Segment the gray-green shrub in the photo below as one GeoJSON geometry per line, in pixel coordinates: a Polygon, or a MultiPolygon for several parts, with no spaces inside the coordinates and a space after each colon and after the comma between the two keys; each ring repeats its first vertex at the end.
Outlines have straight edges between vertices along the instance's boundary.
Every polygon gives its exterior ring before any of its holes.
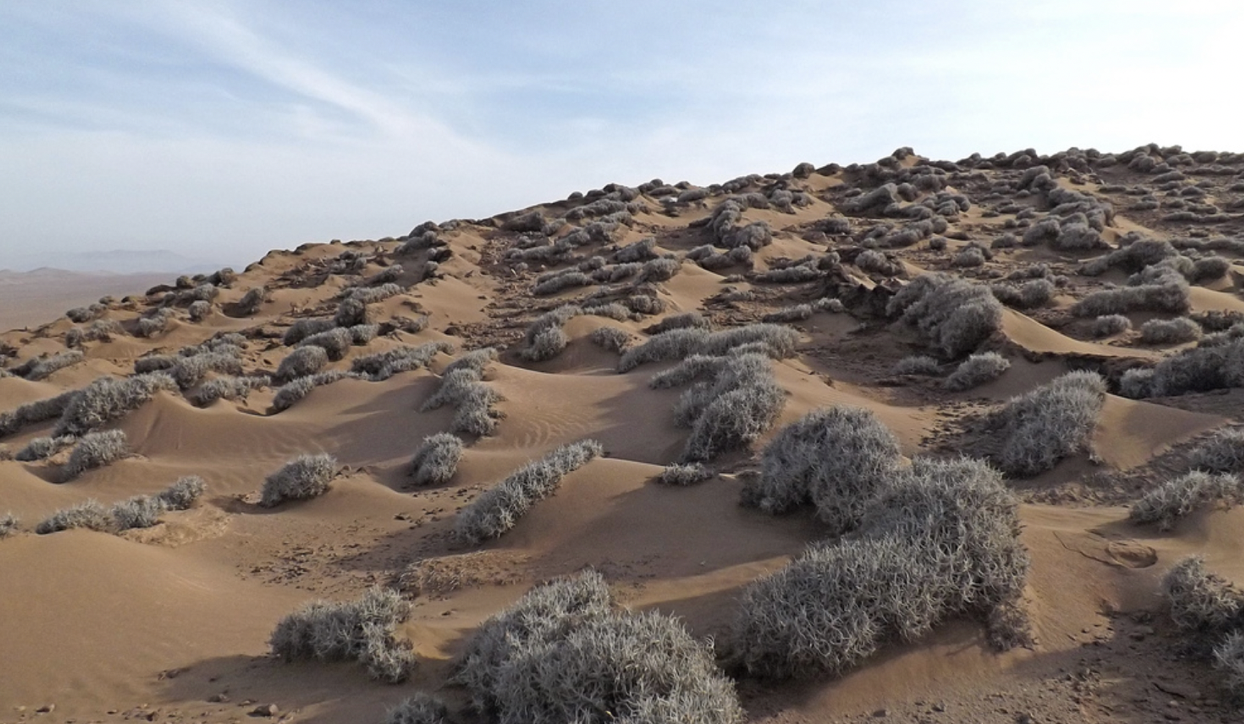
{"type": "Polygon", "coordinates": [[[366,375],[373,381],[383,381],[396,374],[426,367],[434,358],[437,353],[451,353],[455,350],[452,344],[437,341],[417,346],[404,345],[387,351],[355,358],[352,362],[351,371],[357,374],[366,375]]]}
{"type": "Polygon", "coordinates": [[[1082,447],[1093,430],[1105,399],[1106,388],[1104,380],[1096,373],[1080,371],[1068,373],[1041,387],[1010,400],[997,418],[1005,435],[998,462],[1009,475],[1032,476],[1053,468],[1058,461],[1082,447]]]}
{"type": "Polygon", "coordinates": [[[409,643],[396,638],[397,626],[410,618],[410,604],[394,591],[373,587],[357,600],[346,602],[315,601],[286,616],[278,623],[269,639],[272,654],[287,662],[303,660],[318,660],[324,662],[359,661],[373,678],[390,683],[399,683],[409,678],[416,665],[416,657],[409,643]]]}
{"type": "Polygon", "coordinates": [[[414,695],[405,699],[387,712],[383,724],[450,724],[448,709],[440,699],[424,692],[415,692],[414,695]]]}
{"type": "Polygon", "coordinates": [[[715,474],[712,470],[699,463],[683,464],[675,464],[665,466],[657,477],[657,482],[667,485],[676,486],[686,486],[695,484],[712,478],[715,474]]]}
{"type": "Polygon", "coordinates": [[[261,493],[260,506],[273,507],[286,500],[308,499],[322,495],[329,490],[331,481],[337,472],[337,461],[333,456],[326,454],[308,455],[304,454],[290,461],[266,478],[261,493]]]}
{"type": "Polygon", "coordinates": [[[1194,341],[1202,336],[1201,327],[1192,320],[1185,317],[1178,317],[1168,320],[1152,319],[1142,324],[1140,328],[1140,341],[1145,344],[1177,344],[1194,341]]]}
{"type": "Polygon", "coordinates": [[[1229,474],[1212,474],[1200,471],[1193,471],[1168,481],[1151,490],[1130,507],[1129,519],[1137,523],[1157,523],[1160,531],[1169,531],[1177,520],[1201,508],[1216,504],[1239,505],[1244,499],[1244,483],[1237,476],[1229,474]]]}
{"type": "Polygon", "coordinates": [[[1004,308],[987,287],[941,273],[922,274],[904,287],[892,297],[887,306],[887,313],[892,316],[898,315],[903,322],[920,330],[943,355],[953,358],[973,351],[1000,328],[1004,308]]]}
{"type": "MultiPolygon", "coordinates": [[[[745,588],[733,626],[734,660],[750,674],[773,678],[807,677],[844,672],[893,640],[915,640],[949,617],[966,614],[995,619],[994,610],[1017,605],[1030,561],[1019,539],[1018,503],[997,472],[981,461],[968,459],[936,461],[917,458],[866,510],[858,533],[834,543],[816,544],[785,568],[745,588]]],[[[1020,640],[1023,636],[991,637],[992,641],[1020,640]]],[[[1026,620],[1010,621],[1012,627],[1023,627],[1026,620]]]]}
{"type": "Polygon", "coordinates": [[[935,358],[925,355],[912,355],[900,359],[891,369],[891,374],[898,375],[935,376],[940,374],[940,364],[935,358]]]}
{"type": "Polygon", "coordinates": [[[65,480],[72,480],[88,470],[104,466],[128,456],[130,454],[125,433],[120,429],[87,433],[77,440],[62,471],[62,475],[65,480]]]}
{"type": "Polygon", "coordinates": [[[317,346],[308,346],[294,349],[281,361],[276,372],[276,378],[287,381],[315,374],[323,369],[329,362],[329,356],[324,348],[317,346]]]}
{"type": "Polygon", "coordinates": [[[742,503],[771,514],[785,513],[804,505],[815,505],[818,518],[829,526],[831,534],[843,533],[857,528],[869,503],[898,471],[902,458],[897,438],[870,410],[847,406],[835,406],[815,410],[780,430],[762,453],[760,476],[743,487],[742,503]]]}
{"type": "Polygon", "coordinates": [[[676,619],[654,612],[637,614],[614,608],[608,587],[597,573],[590,571],[573,578],[560,579],[535,588],[508,609],[484,622],[468,640],[453,680],[467,687],[477,708],[502,724],[528,724],[532,722],[579,722],[583,724],[607,724],[611,722],[680,722],[684,724],[740,724],[745,717],[732,684],[715,665],[711,643],[696,642],[676,619]]]}
{"type": "Polygon", "coordinates": [[[1227,428],[1216,431],[1192,450],[1190,461],[1193,468],[1220,473],[1244,473],[1244,428],[1227,428]]]}
{"type": "Polygon", "coordinates": [[[522,516],[536,503],[553,494],[565,475],[581,467],[602,453],[603,447],[595,440],[584,440],[559,447],[541,459],[528,463],[512,473],[500,483],[485,491],[457,514],[454,525],[455,536],[461,541],[473,545],[498,537],[513,527],[522,516]]]}
{"type": "Polygon", "coordinates": [[[987,352],[971,355],[957,367],[946,380],[946,388],[952,391],[965,391],[994,380],[998,378],[1010,368],[1011,364],[1006,358],[995,352],[987,352]]]}
{"type": "Polygon", "coordinates": [[[1129,318],[1120,314],[1111,314],[1099,316],[1093,321],[1092,332],[1093,336],[1099,338],[1117,335],[1127,331],[1131,329],[1131,322],[1129,318]]]}
{"type": "Polygon", "coordinates": [[[410,473],[416,485],[438,485],[448,482],[453,476],[462,457],[464,447],[461,439],[451,433],[437,433],[424,439],[412,460],[410,473]]]}
{"type": "Polygon", "coordinates": [[[93,499],[88,500],[70,507],[58,510],[37,525],[35,531],[39,536],[71,529],[81,528],[103,532],[111,532],[114,520],[109,509],[93,499]]]}

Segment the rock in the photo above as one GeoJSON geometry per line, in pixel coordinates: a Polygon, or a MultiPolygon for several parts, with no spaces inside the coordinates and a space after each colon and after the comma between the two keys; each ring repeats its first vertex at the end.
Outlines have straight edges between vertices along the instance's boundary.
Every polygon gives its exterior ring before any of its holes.
{"type": "Polygon", "coordinates": [[[208,701],[212,703],[226,703],[230,701],[230,698],[224,692],[215,694],[209,697],[208,701]]]}
{"type": "Polygon", "coordinates": [[[53,702],[49,704],[46,704],[36,709],[36,713],[51,713],[55,711],[56,706],[53,702]]]}
{"type": "Polygon", "coordinates": [[[882,708],[877,710],[873,712],[872,716],[875,718],[883,718],[888,717],[889,713],[887,709],[882,708]]]}
{"type": "Polygon", "coordinates": [[[250,712],[250,716],[257,717],[274,717],[278,715],[279,709],[276,704],[259,705],[250,712]]]}

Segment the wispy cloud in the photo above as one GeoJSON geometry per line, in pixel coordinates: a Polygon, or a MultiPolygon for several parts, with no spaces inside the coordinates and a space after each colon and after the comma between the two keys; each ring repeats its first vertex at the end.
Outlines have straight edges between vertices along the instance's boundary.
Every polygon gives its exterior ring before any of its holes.
{"type": "Polygon", "coordinates": [[[268,248],[333,237],[353,238],[397,233],[426,218],[485,215],[613,181],[637,183],[653,176],[707,183],[745,173],[785,169],[800,161],[864,161],[906,144],[928,155],[947,157],[1033,146],[1046,152],[1074,145],[1116,149],[1149,141],[1231,149],[1242,146],[1232,98],[1234,31],[1244,20],[1244,7],[1198,0],[1004,3],[817,2],[747,5],[637,0],[626,7],[556,3],[434,2],[269,2],[8,4],[0,8],[0,192],[13,209],[0,216],[0,252],[35,242],[47,247],[211,245],[245,260],[268,248]]]}

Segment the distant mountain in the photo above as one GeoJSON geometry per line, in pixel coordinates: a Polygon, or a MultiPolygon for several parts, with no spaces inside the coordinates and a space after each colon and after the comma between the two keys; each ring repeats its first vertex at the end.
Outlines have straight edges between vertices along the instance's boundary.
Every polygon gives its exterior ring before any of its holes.
{"type": "Polygon", "coordinates": [[[29,271],[45,267],[73,272],[130,274],[145,273],[193,273],[210,272],[229,265],[223,262],[190,257],[168,250],[113,250],[109,251],[89,251],[70,253],[52,251],[21,254],[4,258],[0,263],[5,269],[16,271],[29,271]]]}

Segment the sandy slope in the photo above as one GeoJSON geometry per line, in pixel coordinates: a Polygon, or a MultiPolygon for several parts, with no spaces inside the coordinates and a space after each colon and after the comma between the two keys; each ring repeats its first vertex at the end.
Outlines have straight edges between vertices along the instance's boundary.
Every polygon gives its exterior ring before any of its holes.
{"type": "MultiPolygon", "coordinates": [[[[273,388],[197,408],[191,393],[165,391],[113,423],[130,439],[134,456],[60,484],[64,452],[44,462],[0,461],[0,509],[21,517],[23,531],[0,542],[1,721],[240,720],[258,704],[275,703],[291,721],[379,721],[385,709],[416,689],[435,690],[468,722],[465,692],[447,683],[454,658],[475,626],[541,581],[592,566],[604,574],[626,606],[676,614],[692,632],[727,644],[740,590],[826,535],[812,514],[773,517],[739,505],[740,491],[772,434],[811,410],[832,405],[864,406],[897,435],[904,454],[989,454],[993,443],[975,425],[995,406],[1075,368],[1094,367],[1115,380],[1125,366],[1150,364],[1177,348],[1137,346],[1134,333],[1096,340],[1066,310],[1098,281],[1075,273],[1088,254],[1025,247],[1001,251],[981,269],[955,267],[950,256],[973,240],[989,246],[1016,212],[981,214],[989,181],[1002,172],[983,169],[985,182],[965,173],[958,187],[974,204],[951,225],[949,253],[921,242],[894,252],[902,262],[897,279],[866,273],[845,261],[800,284],[768,284],[740,265],[709,271],[686,260],[677,276],[657,284],[596,283],[540,298],[530,292],[541,265],[517,266],[504,258],[521,240],[502,217],[443,228],[434,247],[399,256],[394,241],[323,244],[270,254],[221,286],[207,318],[193,323],[181,301],[166,332],[136,337],[137,318],[160,305],[163,292],[113,304],[102,314],[124,330],[84,344],[85,359],[38,381],[0,377],[0,410],[85,386],[101,375],[131,375],[135,361],[152,353],[171,354],[229,331],[245,334],[241,357],[246,374],[272,374],[289,351],[280,337],[296,318],[332,318],[341,292],[399,263],[401,293],[368,306],[381,335],[330,364],[336,370],[367,354],[435,341],[456,345],[423,368],[378,381],[347,379],[317,388],[287,411],[270,410],[273,388]],[[676,363],[654,362],[619,375],[616,354],[592,343],[595,330],[612,327],[644,340],[646,327],[676,312],[703,311],[717,329],[754,322],[769,312],[827,296],[850,301],[845,312],[817,311],[793,324],[801,336],[798,354],[770,365],[787,398],[777,423],[748,448],[720,455],[713,479],[689,488],[662,487],[653,479],[680,454],[688,435],[671,413],[683,389],[651,389],[649,379],[676,363]],[[1000,378],[964,393],[947,392],[937,377],[894,377],[889,370],[902,356],[929,351],[917,333],[877,313],[877,300],[923,271],[949,271],[983,283],[1040,261],[1071,280],[1048,305],[1004,312],[998,331],[981,346],[1007,354],[1013,367],[1000,378]],[[403,630],[423,662],[411,682],[393,687],[374,683],[354,664],[281,663],[267,655],[267,636],[279,618],[313,597],[349,598],[373,584],[394,585],[407,565],[421,562],[442,573],[441,584],[414,597],[414,614],[403,630]],[[412,488],[408,461],[423,438],[449,428],[455,410],[418,411],[458,353],[487,344],[504,348],[483,379],[501,396],[497,431],[469,443],[455,477],[443,487],[412,488]],[[515,468],[563,443],[599,439],[606,454],[570,475],[507,534],[477,548],[462,547],[450,537],[455,511],[515,468]],[[209,492],[194,509],[164,514],[158,526],[117,535],[79,530],[40,536],[32,528],[55,510],[92,497],[106,503],[154,492],[191,473],[205,478],[209,492]],[[595,292],[615,301],[637,292],[663,301],[664,313],[626,317],[579,316],[564,325],[569,345],[550,361],[527,362],[520,355],[522,333],[537,314],[595,292]],[[343,468],[326,496],[269,509],[255,505],[264,477],[298,453],[333,453],[343,468]],[[242,313],[236,303],[261,284],[268,293],[257,314],[242,313]],[[752,295],[722,300],[725,288],[752,295]]],[[[782,722],[867,720],[880,710],[903,721],[1096,721],[1219,721],[1228,716],[1203,665],[1178,659],[1157,593],[1159,577],[1180,556],[1202,552],[1213,570],[1242,581],[1240,511],[1198,513],[1164,534],[1128,523],[1126,503],[1176,470],[1189,441],[1240,416],[1209,393],[1180,397],[1178,406],[1109,395],[1086,450],[1032,480],[1014,481],[1032,564],[1026,594],[1037,644],[1002,654],[990,650],[978,621],[951,620],[924,640],[893,646],[843,678],[796,683],[739,681],[750,720],[782,722]]],[[[755,255],[756,272],[834,250],[849,259],[879,215],[853,214],[851,236],[826,237],[818,224],[850,207],[845,188],[869,185],[858,172],[831,170],[783,182],[810,194],[806,207],[746,209],[746,221],[768,221],[776,238],[755,255]]],[[[701,226],[720,197],[677,207],[641,194],[632,224],[616,230],[614,244],[655,237],[658,250],[679,256],[711,239],[701,226]]],[[[0,335],[12,353],[4,367],[63,350],[72,323],[56,314],[79,301],[62,295],[46,302],[18,302],[4,326],[17,327],[34,314],[48,325],[0,335]]],[[[1232,286],[1218,281],[1191,289],[1192,312],[1244,310],[1232,286]]],[[[1154,218],[1119,211],[1104,237],[1135,230],[1168,237],[1182,232],[1154,218]]],[[[11,454],[53,429],[53,420],[28,425],[3,440],[11,454]]],[[[1116,183],[1142,184],[1141,174],[1104,166],[1099,173],[1116,183]]],[[[568,200],[538,208],[549,221],[582,205],[568,200]]],[[[1064,170],[1059,182],[1081,190],[1092,175],[1064,170]]],[[[575,251],[583,260],[611,250],[597,243],[575,251]]],[[[755,178],[744,188],[764,190],[773,179],[755,178]]]]}

